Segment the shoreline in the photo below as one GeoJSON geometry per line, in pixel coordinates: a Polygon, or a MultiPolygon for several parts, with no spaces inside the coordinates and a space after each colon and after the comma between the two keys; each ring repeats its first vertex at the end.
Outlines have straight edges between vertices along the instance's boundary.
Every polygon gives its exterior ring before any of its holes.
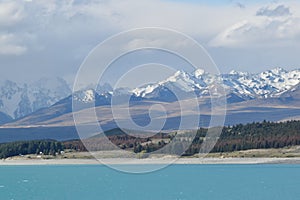
{"type": "Polygon", "coordinates": [[[235,165],[242,164],[240,165],[247,164],[300,164],[300,158],[200,158],[181,158],[177,159],[167,158],[155,158],[137,159],[131,160],[133,159],[119,158],[105,158],[100,161],[93,159],[10,159],[0,160],[0,166],[10,166],[35,165],[152,165],[150,164],[157,165],[161,165],[159,164],[165,165],[170,163],[174,164],[178,164],[203,165],[216,165],[220,164],[235,165]]]}

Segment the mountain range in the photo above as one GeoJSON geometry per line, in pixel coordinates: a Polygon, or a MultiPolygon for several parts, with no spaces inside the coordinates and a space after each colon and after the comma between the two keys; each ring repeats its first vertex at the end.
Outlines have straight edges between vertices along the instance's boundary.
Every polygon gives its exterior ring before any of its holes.
{"type": "MultiPolygon", "coordinates": [[[[300,93],[300,70],[295,70],[287,71],[281,68],[277,68],[256,74],[244,72],[232,71],[227,74],[217,75],[213,75],[199,69],[191,73],[183,71],[178,71],[164,80],[135,89],[121,88],[115,90],[108,84],[96,87],[96,89],[87,88],[76,92],[72,94],[67,82],[60,78],[50,79],[42,79],[29,85],[24,84],[20,85],[11,81],[4,81],[0,87],[0,107],[2,112],[0,114],[0,122],[6,126],[28,126],[39,125],[48,126],[73,125],[72,112],[72,99],[76,102],[78,110],[82,112],[93,105],[102,113],[102,117],[108,122],[112,113],[102,111],[109,108],[112,98],[117,99],[115,103],[121,105],[129,99],[134,108],[141,109],[146,111],[149,106],[159,102],[168,103],[168,105],[173,105],[174,110],[176,102],[181,101],[188,101],[195,93],[199,98],[199,104],[204,114],[209,115],[209,109],[207,104],[209,104],[211,88],[218,81],[222,79],[226,93],[228,124],[250,122],[260,119],[275,120],[281,120],[297,118],[300,116],[298,112],[300,93]],[[176,97],[175,93],[180,95],[180,100],[176,97]]],[[[136,117],[142,124],[144,120],[149,120],[148,114],[142,115],[139,113],[136,117]]],[[[177,123],[178,117],[173,111],[173,124],[177,123]]],[[[108,127],[114,127],[112,122],[108,127]]]]}
{"type": "Polygon", "coordinates": [[[0,111],[4,114],[9,118],[17,119],[23,117],[36,111],[42,108],[48,107],[52,105],[63,98],[67,97],[71,92],[70,88],[64,79],[60,78],[43,78],[39,80],[28,84],[23,84],[17,83],[13,81],[8,80],[0,82],[0,111]]]}
{"type": "MultiPolygon", "coordinates": [[[[231,125],[265,120],[276,121],[296,120],[300,118],[300,70],[287,71],[281,68],[276,68],[261,73],[255,74],[244,72],[232,71],[227,74],[213,75],[199,69],[192,72],[178,71],[171,76],[158,82],[131,89],[125,88],[120,88],[113,90],[109,84],[99,85],[94,88],[86,88],[72,93],[69,85],[62,78],[45,78],[29,84],[18,84],[12,81],[2,81],[0,85],[0,136],[0,142],[33,139],[48,139],[67,140],[79,137],[74,126],[73,112],[82,116],[82,123],[88,125],[94,123],[92,111],[94,106],[100,124],[103,130],[108,130],[118,127],[115,120],[126,125],[128,117],[120,115],[112,115],[111,102],[119,110],[124,110],[128,105],[129,98],[130,116],[135,123],[141,126],[146,126],[153,120],[160,120],[164,113],[157,104],[162,105],[165,109],[167,117],[163,129],[168,130],[178,129],[183,116],[187,121],[199,118],[199,124],[195,126],[208,127],[212,116],[221,117],[223,106],[216,108],[217,112],[211,114],[211,107],[212,99],[219,98],[220,94],[213,94],[215,84],[222,80],[226,92],[222,94],[227,101],[225,125],[231,125]],[[197,99],[197,107],[193,107],[189,104],[196,93],[197,99]],[[76,106],[76,110],[72,110],[72,100],[76,106]],[[149,108],[154,112],[149,116],[149,108]],[[194,110],[201,110],[201,115],[194,110]],[[188,105],[182,109],[181,105],[188,105]],[[175,94],[180,96],[179,100],[175,94]]],[[[191,128],[190,124],[186,124],[185,129],[191,128]]]]}
{"type": "Polygon", "coordinates": [[[182,71],[178,71],[172,76],[163,81],[140,88],[133,89],[135,95],[148,98],[151,97],[164,87],[169,88],[174,88],[186,92],[195,92],[201,96],[208,95],[210,85],[217,80],[222,80],[225,88],[227,90],[227,94],[231,93],[238,96],[244,100],[265,98],[280,97],[284,93],[291,90],[300,83],[300,70],[287,71],[281,68],[277,68],[257,74],[253,74],[245,72],[232,71],[228,74],[214,75],[207,73],[200,69],[193,72],[194,73],[189,73],[182,71]]]}

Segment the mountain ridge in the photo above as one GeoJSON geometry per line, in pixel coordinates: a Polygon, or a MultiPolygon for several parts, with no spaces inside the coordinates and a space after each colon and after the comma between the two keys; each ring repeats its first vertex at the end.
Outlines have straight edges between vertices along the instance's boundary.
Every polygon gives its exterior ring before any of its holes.
{"type": "Polygon", "coordinates": [[[46,79],[42,79],[30,85],[24,84],[22,87],[16,83],[11,81],[4,81],[4,84],[0,85],[0,111],[7,117],[2,124],[8,122],[12,117],[17,121],[29,115],[36,114],[46,114],[47,110],[56,107],[61,107],[54,112],[49,112],[49,118],[56,117],[72,112],[72,99],[80,104],[80,110],[89,107],[85,105],[95,104],[97,106],[110,105],[113,98],[117,99],[117,103],[125,103],[129,98],[131,103],[135,104],[139,102],[151,101],[168,102],[175,102],[183,98],[188,99],[196,96],[201,97],[209,97],[211,86],[216,82],[222,80],[226,91],[226,99],[228,104],[236,104],[253,100],[259,102],[270,102],[276,99],[300,99],[300,70],[298,69],[288,71],[281,68],[276,68],[259,73],[253,74],[246,72],[232,71],[226,74],[216,75],[212,75],[200,69],[198,69],[190,73],[182,70],[176,72],[171,76],[159,82],[132,89],[124,88],[113,89],[109,84],[99,85],[94,89],[88,88],[72,93],[70,88],[64,80],[59,77],[51,81],[57,86],[49,86],[50,81],[46,79]],[[10,106],[12,106],[8,109],[4,109],[10,106]],[[179,94],[179,98],[175,94],[179,94]],[[269,99],[271,101],[263,101],[269,99]],[[19,98],[19,101],[14,100],[19,98]]]}
{"type": "Polygon", "coordinates": [[[58,101],[68,96],[71,92],[70,88],[64,79],[57,77],[53,78],[42,78],[37,81],[32,82],[28,84],[24,83],[23,84],[8,80],[2,81],[0,84],[0,111],[4,113],[14,119],[17,119],[25,116],[45,107],[48,107],[54,104],[58,101]]]}

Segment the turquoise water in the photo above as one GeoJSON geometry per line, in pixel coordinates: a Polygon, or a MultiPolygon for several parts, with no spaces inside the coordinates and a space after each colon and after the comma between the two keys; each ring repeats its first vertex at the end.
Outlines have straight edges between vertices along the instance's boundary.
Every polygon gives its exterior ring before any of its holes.
{"type": "Polygon", "coordinates": [[[12,199],[16,200],[21,199],[37,200],[50,199],[68,199],[77,200],[96,199],[107,200],[111,199],[138,200],[150,199],[173,200],[177,199],[212,200],[300,200],[300,165],[174,165],[153,173],[143,174],[129,174],[118,172],[104,166],[90,165],[72,166],[0,166],[0,200],[12,199]]]}

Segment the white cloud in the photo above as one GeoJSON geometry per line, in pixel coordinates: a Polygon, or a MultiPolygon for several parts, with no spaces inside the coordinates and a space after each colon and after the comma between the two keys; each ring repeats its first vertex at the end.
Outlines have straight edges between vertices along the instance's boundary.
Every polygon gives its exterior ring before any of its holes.
{"type": "Polygon", "coordinates": [[[19,55],[27,49],[29,53],[39,49],[49,54],[62,46],[67,48],[71,48],[72,53],[78,58],[78,52],[82,53],[82,48],[90,46],[94,46],[106,37],[114,33],[134,28],[149,27],[161,27],[174,29],[199,38],[206,38],[238,20],[240,15],[247,15],[248,12],[233,5],[227,6],[224,10],[224,6],[211,6],[207,5],[159,0],[129,0],[125,1],[113,0],[106,1],[94,0],[45,0],[29,1],[19,0],[12,2],[4,0],[4,3],[0,3],[0,31],[10,34],[18,35],[18,44],[5,42],[6,49],[15,49],[19,55]],[[29,40],[23,35],[30,35],[35,39],[29,40]],[[219,22],[222,17],[222,23],[219,22]]]}
{"type": "MultiPolygon", "coordinates": [[[[231,47],[240,46],[270,41],[275,44],[277,40],[291,40],[298,37],[299,19],[291,13],[298,11],[284,4],[277,4],[265,6],[261,3],[256,5],[238,4],[233,3],[226,5],[206,5],[198,3],[191,3],[166,1],[162,0],[129,0],[125,1],[115,0],[107,0],[103,1],[97,0],[49,0],[29,1],[19,0],[13,3],[6,1],[0,4],[0,27],[6,25],[10,24],[10,30],[5,32],[21,35],[23,35],[19,33],[32,34],[36,41],[28,41],[27,38],[19,38],[21,44],[26,47],[29,51],[33,49],[45,49],[50,50],[50,47],[57,43],[69,46],[78,45],[86,47],[96,45],[95,41],[100,42],[103,38],[117,32],[133,28],[150,27],[163,27],[177,30],[190,35],[208,43],[215,35],[216,37],[209,43],[213,46],[227,46],[231,47]]],[[[78,52],[82,52],[82,49],[78,48],[78,52]]],[[[296,8],[300,8],[297,4],[296,8]]]]}
{"type": "Polygon", "coordinates": [[[220,6],[205,5],[200,3],[192,3],[176,2],[156,0],[149,1],[141,0],[129,0],[127,1],[111,1],[110,6],[113,12],[119,16],[118,24],[124,29],[142,27],[163,27],[177,30],[193,36],[202,37],[209,37],[217,31],[228,26],[238,20],[242,14],[248,16],[248,11],[239,8],[234,5],[220,6]],[[223,23],[219,23],[221,19],[223,23]]]}
{"type": "Polygon", "coordinates": [[[24,8],[22,4],[18,4],[18,2],[8,1],[3,1],[1,2],[0,3],[0,55],[19,55],[24,54],[27,50],[27,49],[24,45],[20,45],[20,37],[15,35],[18,31],[17,32],[16,28],[21,22],[24,18],[25,17],[24,8]]]}
{"type": "MultiPolygon", "coordinates": [[[[13,73],[19,66],[41,74],[50,73],[62,74],[75,73],[77,68],[90,50],[105,39],[112,35],[128,29],[146,27],[162,27],[180,31],[193,37],[207,48],[209,52],[217,52],[220,65],[239,65],[245,63],[250,66],[249,60],[244,59],[247,55],[238,59],[232,59],[229,55],[243,54],[237,47],[249,48],[254,46],[277,45],[297,43],[300,30],[299,20],[300,16],[299,12],[300,8],[299,3],[288,3],[272,5],[265,5],[265,1],[257,3],[241,0],[242,5],[230,0],[228,4],[205,4],[195,1],[143,0],[21,0],[0,0],[0,56],[8,55],[6,59],[1,59],[1,65],[9,66],[7,72],[11,69],[13,73]],[[262,8],[260,16],[255,15],[262,8]],[[17,58],[10,55],[24,55],[17,58]],[[223,46],[226,50],[214,46],[223,46]],[[223,53],[229,53],[226,58],[223,53]],[[211,41],[212,46],[206,45],[211,41]],[[278,5],[282,6],[277,9],[278,5]]],[[[286,52],[282,57],[282,62],[293,60],[292,64],[298,60],[298,56],[286,52]]],[[[130,45],[135,45],[148,41],[133,41],[130,45]]],[[[254,52],[266,53],[260,48],[256,48],[254,52]]],[[[175,43],[180,49],[183,44],[179,40],[179,44],[175,43]]],[[[164,41],[153,41],[160,43],[164,41]]]]}
{"type": "Polygon", "coordinates": [[[258,47],[274,46],[291,45],[291,43],[296,43],[300,42],[300,17],[292,14],[289,7],[284,5],[281,5],[273,7],[267,6],[268,7],[259,8],[255,15],[248,19],[239,22],[222,31],[210,42],[210,46],[223,47],[249,47],[249,48],[257,46],[258,47]]]}
{"type": "Polygon", "coordinates": [[[61,0],[57,1],[43,0],[30,2],[18,1],[20,5],[23,5],[26,16],[24,23],[39,30],[47,25],[51,26],[52,30],[55,34],[68,28],[72,28],[73,30],[66,30],[76,34],[83,34],[81,33],[93,30],[84,30],[88,26],[94,30],[100,30],[105,31],[113,29],[121,31],[133,28],[147,27],[151,26],[175,29],[192,35],[209,36],[213,33],[235,22],[242,16],[246,16],[251,13],[246,10],[235,6],[235,4],[226,6],[216,6],[194,3],[176,2],[160,0],[129,0],[125,1],[115,0],[104,1],[88,0],[77,1],[61,0]],[[75,32],[74,30],[80,31],[81,28],[81,32],[75,32]],[[106,27],[98,27],[104,25],[106,27]],[[222,23],[219,22],[222,18],[222,23]]]}
{"type": "Polygon", "coordinates": [[[23,8],[22,5],[21,5],[16,2],[13,2],[10,1],[6,2],[0,2],[0,28],[4,26],[9,26],[13,25],[18,22],[22,20],[24,16],[23,8]]]}
{"type": "Polygon", "coordinates": [[[27,50],[28,49],[24,46],[20,45],[17,44],[17,39],[15,35],[11,34],[0,34],[0,55],[19,55],[24,54],[27,50]]]}

